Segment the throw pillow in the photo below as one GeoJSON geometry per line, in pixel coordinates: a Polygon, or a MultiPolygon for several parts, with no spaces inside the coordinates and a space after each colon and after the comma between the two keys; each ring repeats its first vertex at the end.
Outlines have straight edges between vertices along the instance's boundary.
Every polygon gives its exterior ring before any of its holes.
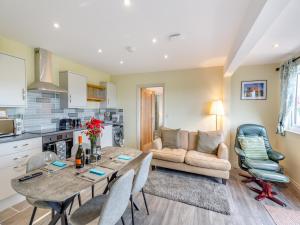
{"type": "Polygon", "coordinates": [[[242,150],[245,152],[246,158],[253,159],[265,160],[268,159],[267,151],[266,150],[264,141],[263,137],[255,136],[240,136],[242,137],[238,137],[242,150]]]}
{"type": "Polygon", "coordinates": [[[161,129],[162,143],[162,147],[165,148],[178,148],[179,146],[179,133],[180,129],[161,129]]]}
{"type": "Polygon", "coordinates": [[[214,131],[206,132],[198,131],[198,138],[197,147],[197,151],[205,153],[213,154],[217,154],[217,151],[219,144],[223,142],[223,136],[222,132],[218,131],[214,131]]]}

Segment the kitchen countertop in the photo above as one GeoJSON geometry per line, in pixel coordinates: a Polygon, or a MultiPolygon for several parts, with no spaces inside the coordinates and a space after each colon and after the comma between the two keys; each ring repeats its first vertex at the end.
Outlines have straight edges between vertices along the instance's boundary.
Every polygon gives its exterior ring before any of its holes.
{"type": "Polygon", "coordinates": [[[15,136],[3,137],[0,138],[0,144],[3,143],[18,141],[22,140],[35,138],[40,137],[42,136],[39,134],[26,133],[19,135],[15,136]]]}

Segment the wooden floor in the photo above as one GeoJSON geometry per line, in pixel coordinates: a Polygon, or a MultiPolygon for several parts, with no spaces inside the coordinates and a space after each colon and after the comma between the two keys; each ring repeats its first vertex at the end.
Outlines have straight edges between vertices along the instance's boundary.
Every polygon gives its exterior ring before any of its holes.
{"type": "MultiPolygon", "coordinates": [[[[231,177],[227,184],[227,188],[232,214],[228,216],[203,209],[176,202],[150,195],[146,195],[150,211],[150,216],[147,216],[146,213],[141,195],[136,196],[135,201],[139,205],[140,211],[136,211],[136,225],[224,225],[273,225],[275,224],[270,216],[264,207],[264,204],[276,206],[277,205],[268,200],[262,202],[258,202],[253,198],[257,195],[249,190],[245,184],[241,183],[241,179],[238,175],[239,170],[233,170],[231,177]]],[[[27,225],[33,208],[25,202],[19,204],[0,212],[0,225],[27,225]]],[[[300,194],[294,189],[292,185],[277,187],[276,188],[280,193],[278,197],[283,200],[288,204],[288,208],[300,210],[300,194]]],[[[38,209],[35,224],[38,225],[47,225],[50,219],[50,212],[47,210],[38,209]]],[[[124,216],[126,224],[131,224],[131,220],[129,206],[124,216]]],[[[89,190],[82,194],[83,200],[90,198],[90,193],[89,190]]],[[[119,221],[117,225],[122,225],[119,221]]],[[[98,190],[99,194],[102,190],[98,190]]]]}

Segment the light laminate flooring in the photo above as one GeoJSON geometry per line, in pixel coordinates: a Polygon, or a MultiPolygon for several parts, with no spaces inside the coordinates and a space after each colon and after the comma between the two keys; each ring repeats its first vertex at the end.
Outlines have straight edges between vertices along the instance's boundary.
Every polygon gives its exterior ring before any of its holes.
{"type": "MultiPolygon", "coordinates": [[[[241,182],[242,178],[238,176],[239,170],[235,169],[231,172],[231,177],[227,184],[227,191],[232,212],[230,216],[225,215],[177,202],[146,194],[150,213],[147,217],[141,193],[134,198],[141,211],[135,211],[136,225],[222,225],[276,225],[264,207],[264,204],[278,206],[272,202],[268,200],[259,202],[254,199],[256,194],[249,190],[245,184],[241,182]]],[[[25,201],[12,207],[0,212],[0,225],[27,225],[33,208],[25,201]]],[[[290,184],[288,185],[277,185],[276,190],[280,192],[278,197],[286,202],[288,206],[287,208],[300,210],[300,193],[290,184]]],[[[50,219],[50,210],[38,209],[34,225],[45,225],[49,223],[50,219]]],[[[124,215],[126,224],[131,224],[131,219],[130,208],[128,207],[124,215]]],[[[86,190],[82,195],[83,202],[90,198],[90,190],[86,190]]],[[[78,208],[76,200],[73,208],[78,208]]],[[[101,194],[101,189],[97,189],[97,193],[101,194]]],[[[122,225],[120,220],[117,225],[122,225]]],[[[97,224],[96,222],[91,224],[97,224]]]]}

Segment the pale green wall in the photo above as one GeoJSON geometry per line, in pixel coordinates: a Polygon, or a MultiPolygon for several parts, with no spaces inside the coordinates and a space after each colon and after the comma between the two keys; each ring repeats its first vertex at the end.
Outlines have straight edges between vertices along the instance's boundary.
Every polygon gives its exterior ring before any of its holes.
{"type": "MultiPolygon", "coordinates": [[[[71,60],[62,57],[55,54],[54,53],[52,57],[53,65],[53,78],[54,83],[59,84],[59,71],[63,71],[67,70],[87,76],[89,82],[97,84],[101,81],[110,81],[110,74],[101,71],[75,62],[71,60]]],[[[34,48],[28,46],[19,42],[0,36],[0,52],[18,57],[25,59],[26,63],[26,67],[27,85],[31,84],[34,80],[34,48]]]]}
{"type": "Polygon", "coordinates": [[[112,76],[112,81],[116,84],[118,100],[121,108],[124,108],[125,140],[126,144],[133,147],[137,147],[137,87],[140,85],[161,84],[165,84],[165,126],[172,128],[179,128],[193,131],[200,130],[215,130],[215,118],[208,114],[211,101],[215,99],[222,99],[222,87],[223,77],[222,73],[223,69],[222,67],[215,67],[213,68],[208,68],[187,70],[137,74],[116,76],[112,76]]]}

